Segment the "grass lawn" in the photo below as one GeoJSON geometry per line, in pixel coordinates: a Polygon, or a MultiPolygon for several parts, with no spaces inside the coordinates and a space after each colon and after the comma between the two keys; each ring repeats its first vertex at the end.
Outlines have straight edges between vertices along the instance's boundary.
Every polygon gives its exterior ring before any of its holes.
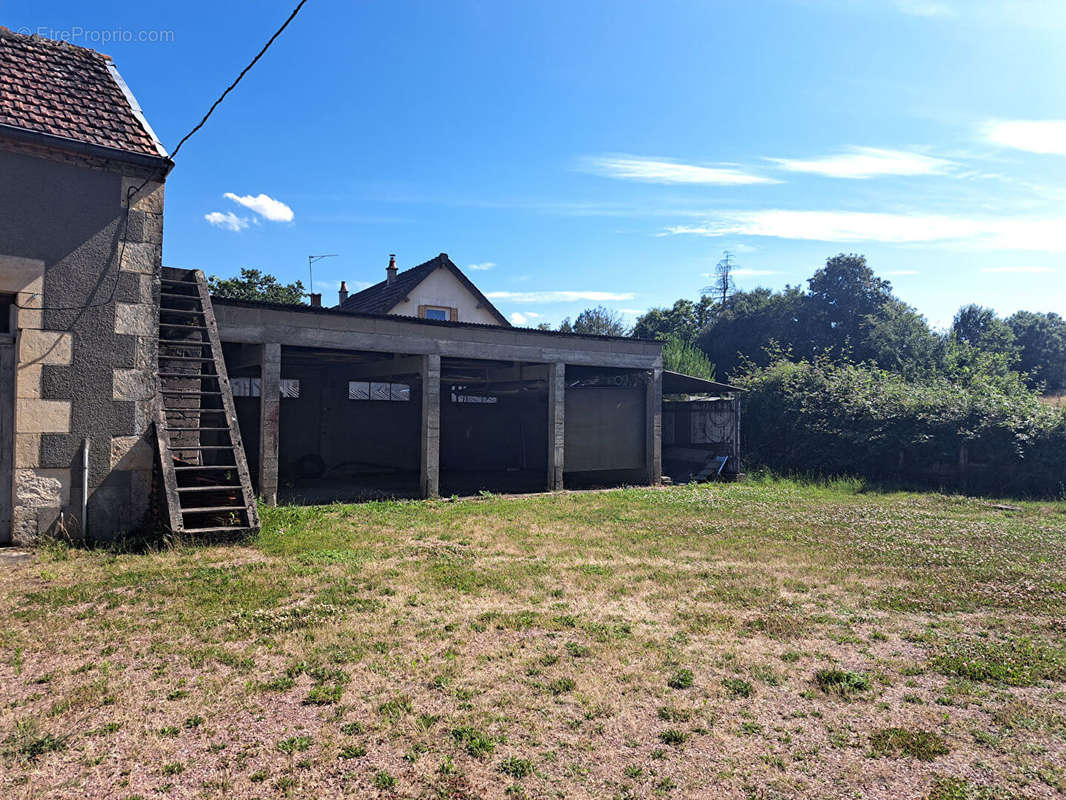
{"type": "Polygon", "coordinates": [[[1066,503],[998,503],[930,494],[877,494],[846,483],[821,486],[766,482],[434,502],[264,509],[264,533],[248,544],[169,548],[143,555],[43,547],[32,562],[2,568],[0,595],[7,616],[0,632],[0,798],[424,797],[429,798],[923,798],[951,800],[1062,796],[1066,789],[1066,503]]]}

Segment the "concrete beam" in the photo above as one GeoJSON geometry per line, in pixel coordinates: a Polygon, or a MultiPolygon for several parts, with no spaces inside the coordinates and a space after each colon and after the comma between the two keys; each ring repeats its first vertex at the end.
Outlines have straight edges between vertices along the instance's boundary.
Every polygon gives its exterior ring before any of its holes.
{"type": "Polygon", "coordinates": [[[645,463],[647,474],[646,478],[649,485],[657,485],[661,482],[662,474],[661,436],[662,420],[662,370],[661,365],[651,369],[647,379],[645,397],[645,463]]]}
{"type": "Polygon", "coordinates": [[[557,491],[563,488],[563,476],[565,453],[565,365],[561,363],[554,363],[548,366],[548,444],[547,487],[548,491],[557,491]]]}
{"type": "Polygon", "coordinates": [[[280,343],[264,343],[261,349],[260,364],[261,394],[260,398],[259,477],[258,493],[268,505],[277,505],[279,454],[279,420],[281,401],[280,393],[281,347],[280,343]]]}
{"type": "Polygon", "coordinates": [[[420,485],[421,493],[424,498],[435,498],[439,496],[439,473],[441,360],[439,355],[429,354],[421,357],[421,425],[420,448],[420,485]]]}
{"type": "Polygon", "coordinates": [[[573,365],[648,369],[661,364],[661,343],[630,339],[597,339],[577,336],[569,337],[492,326],[424,325],[396,316],[366,317],[326,311],[319,313],[232,305],[220,300],[215,306],[222,340],[226,342],[259,343],[283,340],[287,346],[419,355],[435,354],[447,358],[485,359],[543,364],[562,362],[573,365]]]}

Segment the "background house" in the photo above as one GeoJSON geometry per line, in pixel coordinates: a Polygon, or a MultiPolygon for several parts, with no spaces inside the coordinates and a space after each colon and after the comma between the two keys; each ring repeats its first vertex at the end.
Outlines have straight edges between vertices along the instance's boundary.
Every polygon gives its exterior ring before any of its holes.
{"type": "Polygon", "coordinates": [[[349,296],[343,286],[338,307],[342,310],[382,314],[389,314],[445,321],[471,322],[510,327],[510,323],[499,311],[450,259],[445,252],[435,258],[402,272],[396,266],[395,255],[390,256],[385,280],[349,296]]]}

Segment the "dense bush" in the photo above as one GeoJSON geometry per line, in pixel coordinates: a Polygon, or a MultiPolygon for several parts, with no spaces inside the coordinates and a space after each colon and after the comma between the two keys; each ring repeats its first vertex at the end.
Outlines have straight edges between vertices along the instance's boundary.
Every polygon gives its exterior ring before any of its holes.
{"type": "Polygon", "coordinates": [[[1000,494],[1060,496],[1066,491],[1066,413],[1043,404],[1015,372],[1004,376],[977,373],[958,383],[936,375],[919,381],[872,367],[820,358],[795,361],[778,352],[764,368],[752,365],[733,379],[745,387],[743,424],[745,460],[749,468],[758,465],[782,472],[827,475],[849,475],[926,486],[948,486],[1000,494]]]}

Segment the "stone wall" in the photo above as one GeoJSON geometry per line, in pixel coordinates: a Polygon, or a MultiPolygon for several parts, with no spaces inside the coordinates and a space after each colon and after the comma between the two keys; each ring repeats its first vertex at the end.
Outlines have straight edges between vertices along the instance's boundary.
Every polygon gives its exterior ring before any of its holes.
{"type": "MultiPolygon", "coordinates": [[[[112,539],[139,527],[149,507],[154,453],[150,431],[154,392],[164,189],[161,179],[149,181],[126,208],[130,186],[139,186],[149,174],[133,166],[10,145],[0,139],[0,174],[6,175],[0,198],[0,292],[16,293],[16,398],[11,541],[27,545],[46,535],[84,536],[81,517],[82,453],[85,440],[89,440],[88,534],[92,539],[112,539]]],[[[0,530],[0,542],[9,534],[0,530]]]]}

